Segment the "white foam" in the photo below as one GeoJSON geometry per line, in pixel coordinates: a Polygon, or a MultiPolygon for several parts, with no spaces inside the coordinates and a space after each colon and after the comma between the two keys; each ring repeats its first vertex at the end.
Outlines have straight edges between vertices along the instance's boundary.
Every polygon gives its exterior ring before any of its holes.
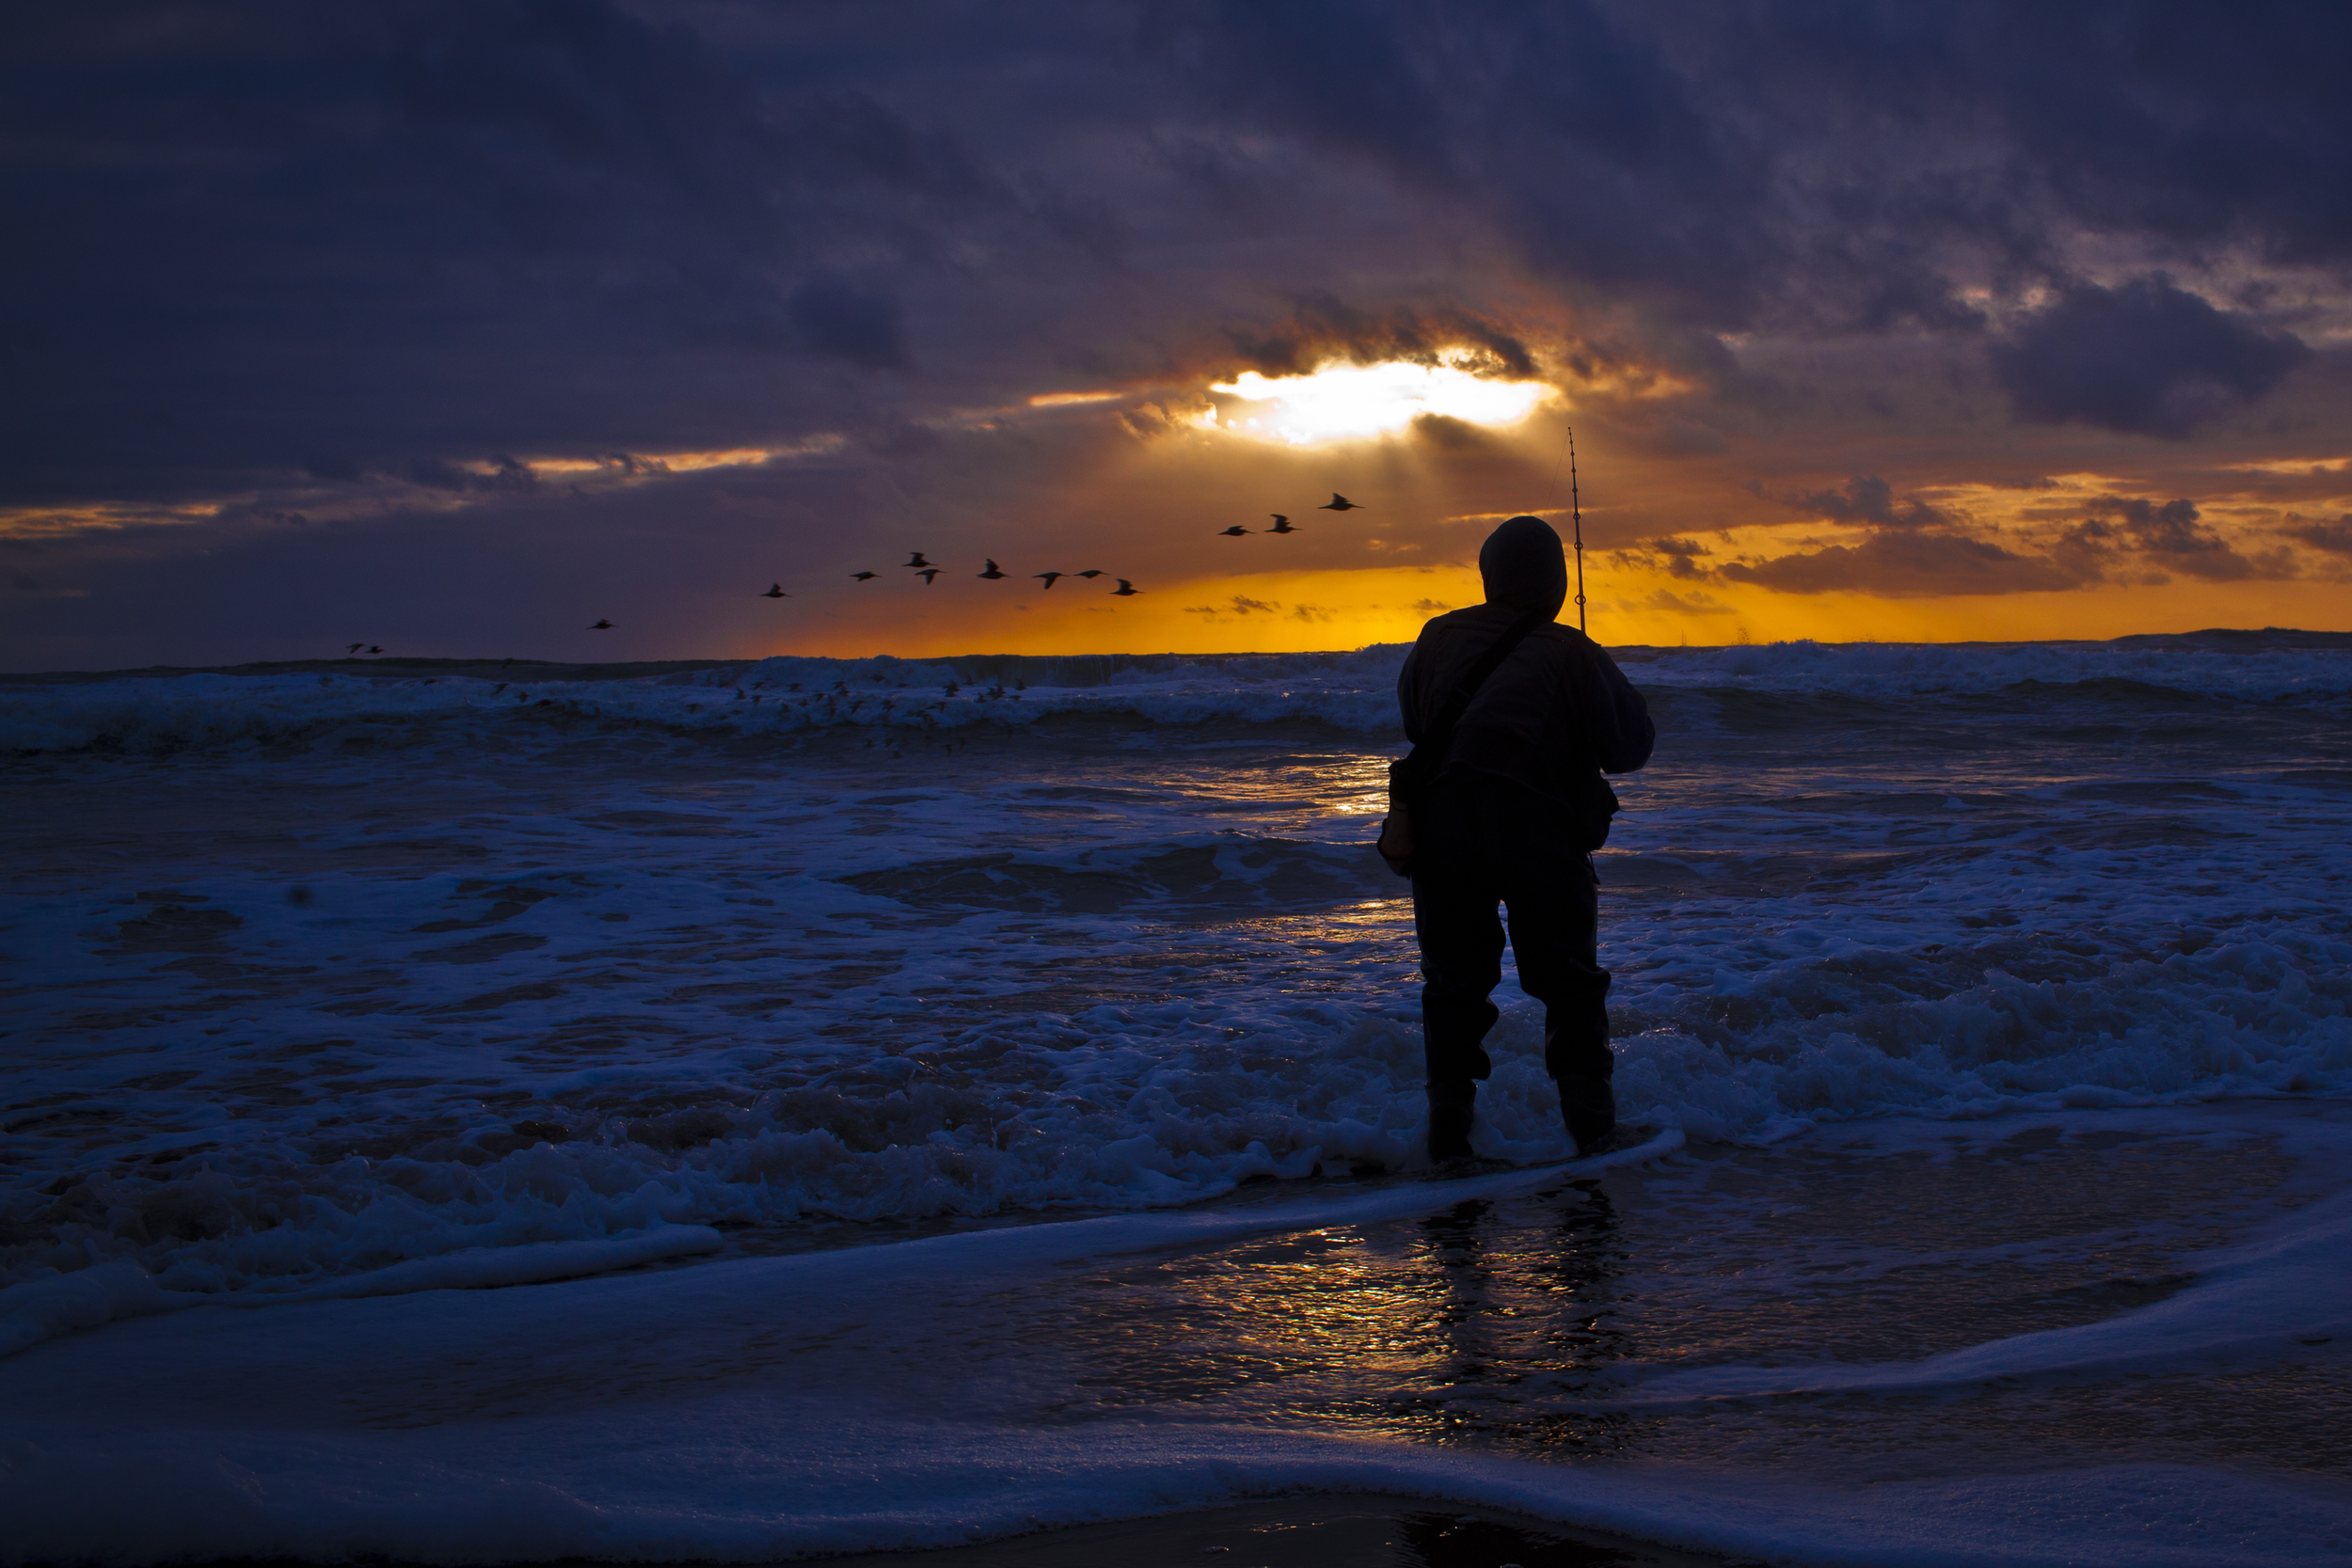
{"type": "MultiPolygon", "coordinates": [[[[704,1226],[683,1225],[599,1239],[452,1250],[288,1292],[245,1294],[230,1298],[235,1306],[255,1307],[443,1290],[483,1289],[568,1279],[717,1250],[723,1244],[720,1232],[704,1226]]],[[[139,1263],[118,1259],[0,1290],[0,1359],[56,1337],[136,1317],[219,1303],[219,1295],[162,1290],[139,1263]]]]}
{"type": "MultiPolygon", "coordinates": [[[[489,1288],[567,1279],[718,1250],[723,1243],[719,1232],[702,1225],[664,1225],[638,1234],[513,1247],[469,1248],[419,1259],[363,1274],[340,1278],[282,1297],[245,1297],[240,1304],[252,1305],[408,1293],[428,1290],[489,1288]]],[[[192,1305],[207,1298],[182,1298],[192,1305]]]]}
{"type": "Polygon", "coordinates": [[[0,1359],[49,1338],[124,1319],[172,1309],[174,1297],[157,1289],[145,1270],[134,1261],[119,1259],[64,1275],[54,1275],[0,1290],[0,1359]]]}

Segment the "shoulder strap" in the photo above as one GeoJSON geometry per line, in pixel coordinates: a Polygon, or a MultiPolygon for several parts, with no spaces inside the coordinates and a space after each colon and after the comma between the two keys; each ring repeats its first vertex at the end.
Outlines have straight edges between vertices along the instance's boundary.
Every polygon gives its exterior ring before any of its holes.
{"type": "Polygon", "coordinates": [[[1506,628],[1464,675],[1432,722],[1420,745],[1437,752],[1444,749],[1479,689],[1527,636],[1548,618],[1541,610],[1531,610],[1506,628]]]}

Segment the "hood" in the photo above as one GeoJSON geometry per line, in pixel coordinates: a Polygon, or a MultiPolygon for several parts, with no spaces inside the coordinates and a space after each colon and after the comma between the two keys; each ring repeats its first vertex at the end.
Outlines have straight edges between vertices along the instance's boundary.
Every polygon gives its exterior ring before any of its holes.
{"type": "Polygon", "coordinates": [[[1521,610],[1540,610],[1547,618],[1556,617],[1566,597],[1567,578],[1564,548],[1560,537],[1549,524],[1534,515],[1519,515],[1502,524],[1487,538],[1480,550],[1479,564],[1487,603],[1506,604],[1521,610]]]}

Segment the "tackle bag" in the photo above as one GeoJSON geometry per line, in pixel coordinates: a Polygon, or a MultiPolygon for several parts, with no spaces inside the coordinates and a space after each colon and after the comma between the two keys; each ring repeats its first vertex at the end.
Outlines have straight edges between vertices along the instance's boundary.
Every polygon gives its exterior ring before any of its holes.
{"type": "Polygon", "coordinates": [[[1454,731],[1479,688],[1537,626],[1549,618],[1539,610],[1531,610],[1506,628],[1463,676],[1419,743],[1390,767],[1391,809],[1384,819],[1375,847],[1391,870],[1401,877],[1410,877],[1415,846],[1411,816],[1412,803],[1429,787],[1443,768],[1454,731]]]}

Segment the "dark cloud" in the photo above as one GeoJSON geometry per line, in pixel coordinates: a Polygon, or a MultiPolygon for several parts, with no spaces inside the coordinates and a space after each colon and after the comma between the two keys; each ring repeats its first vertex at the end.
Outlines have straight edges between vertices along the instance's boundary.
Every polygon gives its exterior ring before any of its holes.
{"type": "Polygon", "coordinates": [[[1702,590],[1682,594],[1661,589],[1652,592],[1642,603],[1642,607],[1669,613],[1683,615],[1713,615],[1733,613],[1732,607],[1702,590]]]}
{"type": "Polygon", "coordinates": [[[1859,546],[1837,546],[1751,562],[1731,562],[1718,569],[1720,578],[1788,594],[1853,593],[1898,598],[1970,594],[1998,594],[2078,588],[2090,579],[2051,559],[2019,554],[1992,542],[1948,533],[1889,528],[1874,531],[1859,546]]]}
{"type": "Polygon", "coordinates": [[[508,454],[491,457],[482,470],[431,458],[416,459],[405,466],[405,477],[415,483],[435,490],[479,493],[515,493],[533,490],[539,483],[530,467],[508,454]]]}
{"type": "MultiPolygon", "coordinates": [[[[1626,304],[1649,324],[1615,357],[1663,354],[1710,379],[1737,375],[1714,330],[1979,332],[1965,290],[2064,282],[2062,239],[2084,229],[2332,265],[2352,257],[2352,100],[2321,63],[2352,54],[2352,18],[2333,8],[1998,5],[1898,13],[1862,0],[1786,8],[1347,2],[1065,8],[684,7],[644,15],[603,1],[467,0],[366,8],[128,0],[99,14],[17,7],[0,25],[0,120],[13,242],[0,257],[0,328],[13,355],[0,503],[193,494],[506,451],[527,454],[751,444],[977,404],[1080,360],[1136,374],[1223,318],[1231,354],[1265,372],[1470,344],[1504,374],[1531,374],[1536,356],[1475,255],[1501,247],[1582,305],[1626,304]]],[[[2079,284],[2001,350],[2024,413],[2169,434],[2265,391],[2296,352],[2289,341],[2152,280],[2104,293],[2079,284]],[[2100,340],[2111,319],[2140,346],[2100,340]]]]}
{"type": "Polygon", "coordinates": [[[1367,365],[1402,360],[1433,364],[1446,352],[1470,351],[1469,368],[1500,376],[1524,378],[1537,373],[1534,355],[1519,338],[1473,310],[1451,306],[1424,309],[1404,305],[1377,311],[1354,307],[1327,293],[1318,292],[1296,298],[1286,319],[1268,325],[1229,329],[1230,346],[1247,367],[1269,376],[1301,374],[1333,359],[1367,365]]]}
{"type": "MultiPolygon", "coordinates": [[[[1283,608],[1277,602],[1264,601],[1235,594],[1222,606],[1185,607],[1184,613],[1200,615],[1212,621],[1244,618],[1252,614],[1276,614],[1283,608]]],[[[1314,618],[1303,612],[1310,607],[1301,607],[1301,618],[1314,618]]]]}
{"type": "Polygon", "coordinates": [[[1631,552],[1613,552],[1613,558],[1636,562],[1654,569],[1663,568],[1672,578],[1696,579],[1708,574],[1699,563],[1700,560],[1713,553],[1698,542],[1682,537],[1665,536],[1648,541],[1640,550],[1631,552]]]}
{"type": "MultiPolygon", "coordinates": [[[[2198,506],[2184,498],[2158,504],[2143,498],[2104,497],[2039,550],[2018,550],[1994,541],[1970,536],[1940,516],[1922,528],[1907,514],[1895,513],[1887,487],[1857,480],[1843,492],[1819,492],[1810,501],[1836,500],[1847,509],[1839,519],[1874,525],[1860,545],[1832,546],[1763,560],[1729,562],[1710,571],[1682,558],[1674,562],[1674,576],[1743,582],[1794,594],[1841,591],[1900,597],[2054,591],[2107,582],[2162,582],[2176,574],[2212,582],[2293,577],[2294,563],[2281,551],[2248,558],[2202,520],[2198,506]]],[[[1662,557],[1661,541],[1652,543],[1652,562],[1662,557]]]]}
{"type": "Polygon", "coordinates": [[[1481,451],[1498,444],[1481,427],[1457,418],[1436,414],[1421,414],[1412,419],[1409,428],[1415,436],[1445,451],[1458,452],[1481,451]]]}
{"type": "Polygon", "coordinates": [[[2067,537],[2070,544],[2110,544],[2142,557],[2148,565],[2210,581],[2238,580],[2258,575],[2258,567],[2201,521],[2199,507],[2185,498],[2159,504],[2141,498],[2106,498],[2093,507],[2093,515],[2067,537]]]}
{"type": "Polygon", "coordinates": [[[1877,476],[1859,476],[1851,480],[1843,491],[1812,491],[1781,498],[1784,503],[1827,521],[1891,527],[1944,524],[1951,519],[1915,496],[1899,512],[1889,483],[1877,476]]]}
{"type": "Polygon", "coordinates": [[[2269,331],[2236,314],[2223,312],[2158,274],[2109,289],[2082,282],[2067,289],[2054,304],[2027,318],[2010,337],[1990,347],[1996,375],[2021,418],[2048,424],[2074,420],[2119,432],[2182,438],[2200,425],[2261,399],[2287,373],[2311,356],[2308,347],[2289,333],[2269,331]]]}
{"type": "Polygon", "coordinates": [[[2150,235],[2186,247],[2243,245],[2296,262],[2341,262],[2352,249],[2352,112],[2333,64],[2352,50],[2352,16],[2319,5],[2243,13],[2132,0],[1919,8],[1847,0],[1795,7],[1467,4],[1438,8],[1376,0],[1236,4],[1184,9],[1161,30],[1224,115],[1382,169],[1406,190],[1437,192],[1497,223],[1544,272],[1717,329],[1800,323],[1872,332],[1909,325],[1965,335],[1984,319],[1963,292],[1964,271],[2003,291],[2064,279],[2066,237],[2084,231],[2150,235]]]}
{"type": "Polygon", "coordinates": [[[2287,534],[2312,547],[2333,554],[2352,556],[2352,513],[2338,516],[2333,522],[2304,519],[2290,514],[2287,534]]]}
{"type": "Polygon", "coordinates": [[[896,301],[883,294],[864,291],[829,271],[811,277],[789,295],[788,313],[801,337],[814,352],[871,369],[907,370],[913,366],[901,309],[896,301]]]}
{"type": "Polygon", "coordinates": [[[32,39],[0,71],[0,132],[42,150],[2,175],[20,243],[0,256],[0,322],[20,360],[0,405],[23,441],[0,471],[0,502],[40,503],[97,494],[177,497],[270,484],[287,471],[323,477],[469,463],[483,451],[536,454],[753,444],[856,412],[811,362],[897,372],[913,361],[899,280],[921,273],[957,231],[1042,227],[944,130],[921,126],[848,83],[764,82],[682,24],[651,24],[595,0],[558,6],[485,0],[354,11],[289,7],[132,6],[81,34],[32,39]]]}

